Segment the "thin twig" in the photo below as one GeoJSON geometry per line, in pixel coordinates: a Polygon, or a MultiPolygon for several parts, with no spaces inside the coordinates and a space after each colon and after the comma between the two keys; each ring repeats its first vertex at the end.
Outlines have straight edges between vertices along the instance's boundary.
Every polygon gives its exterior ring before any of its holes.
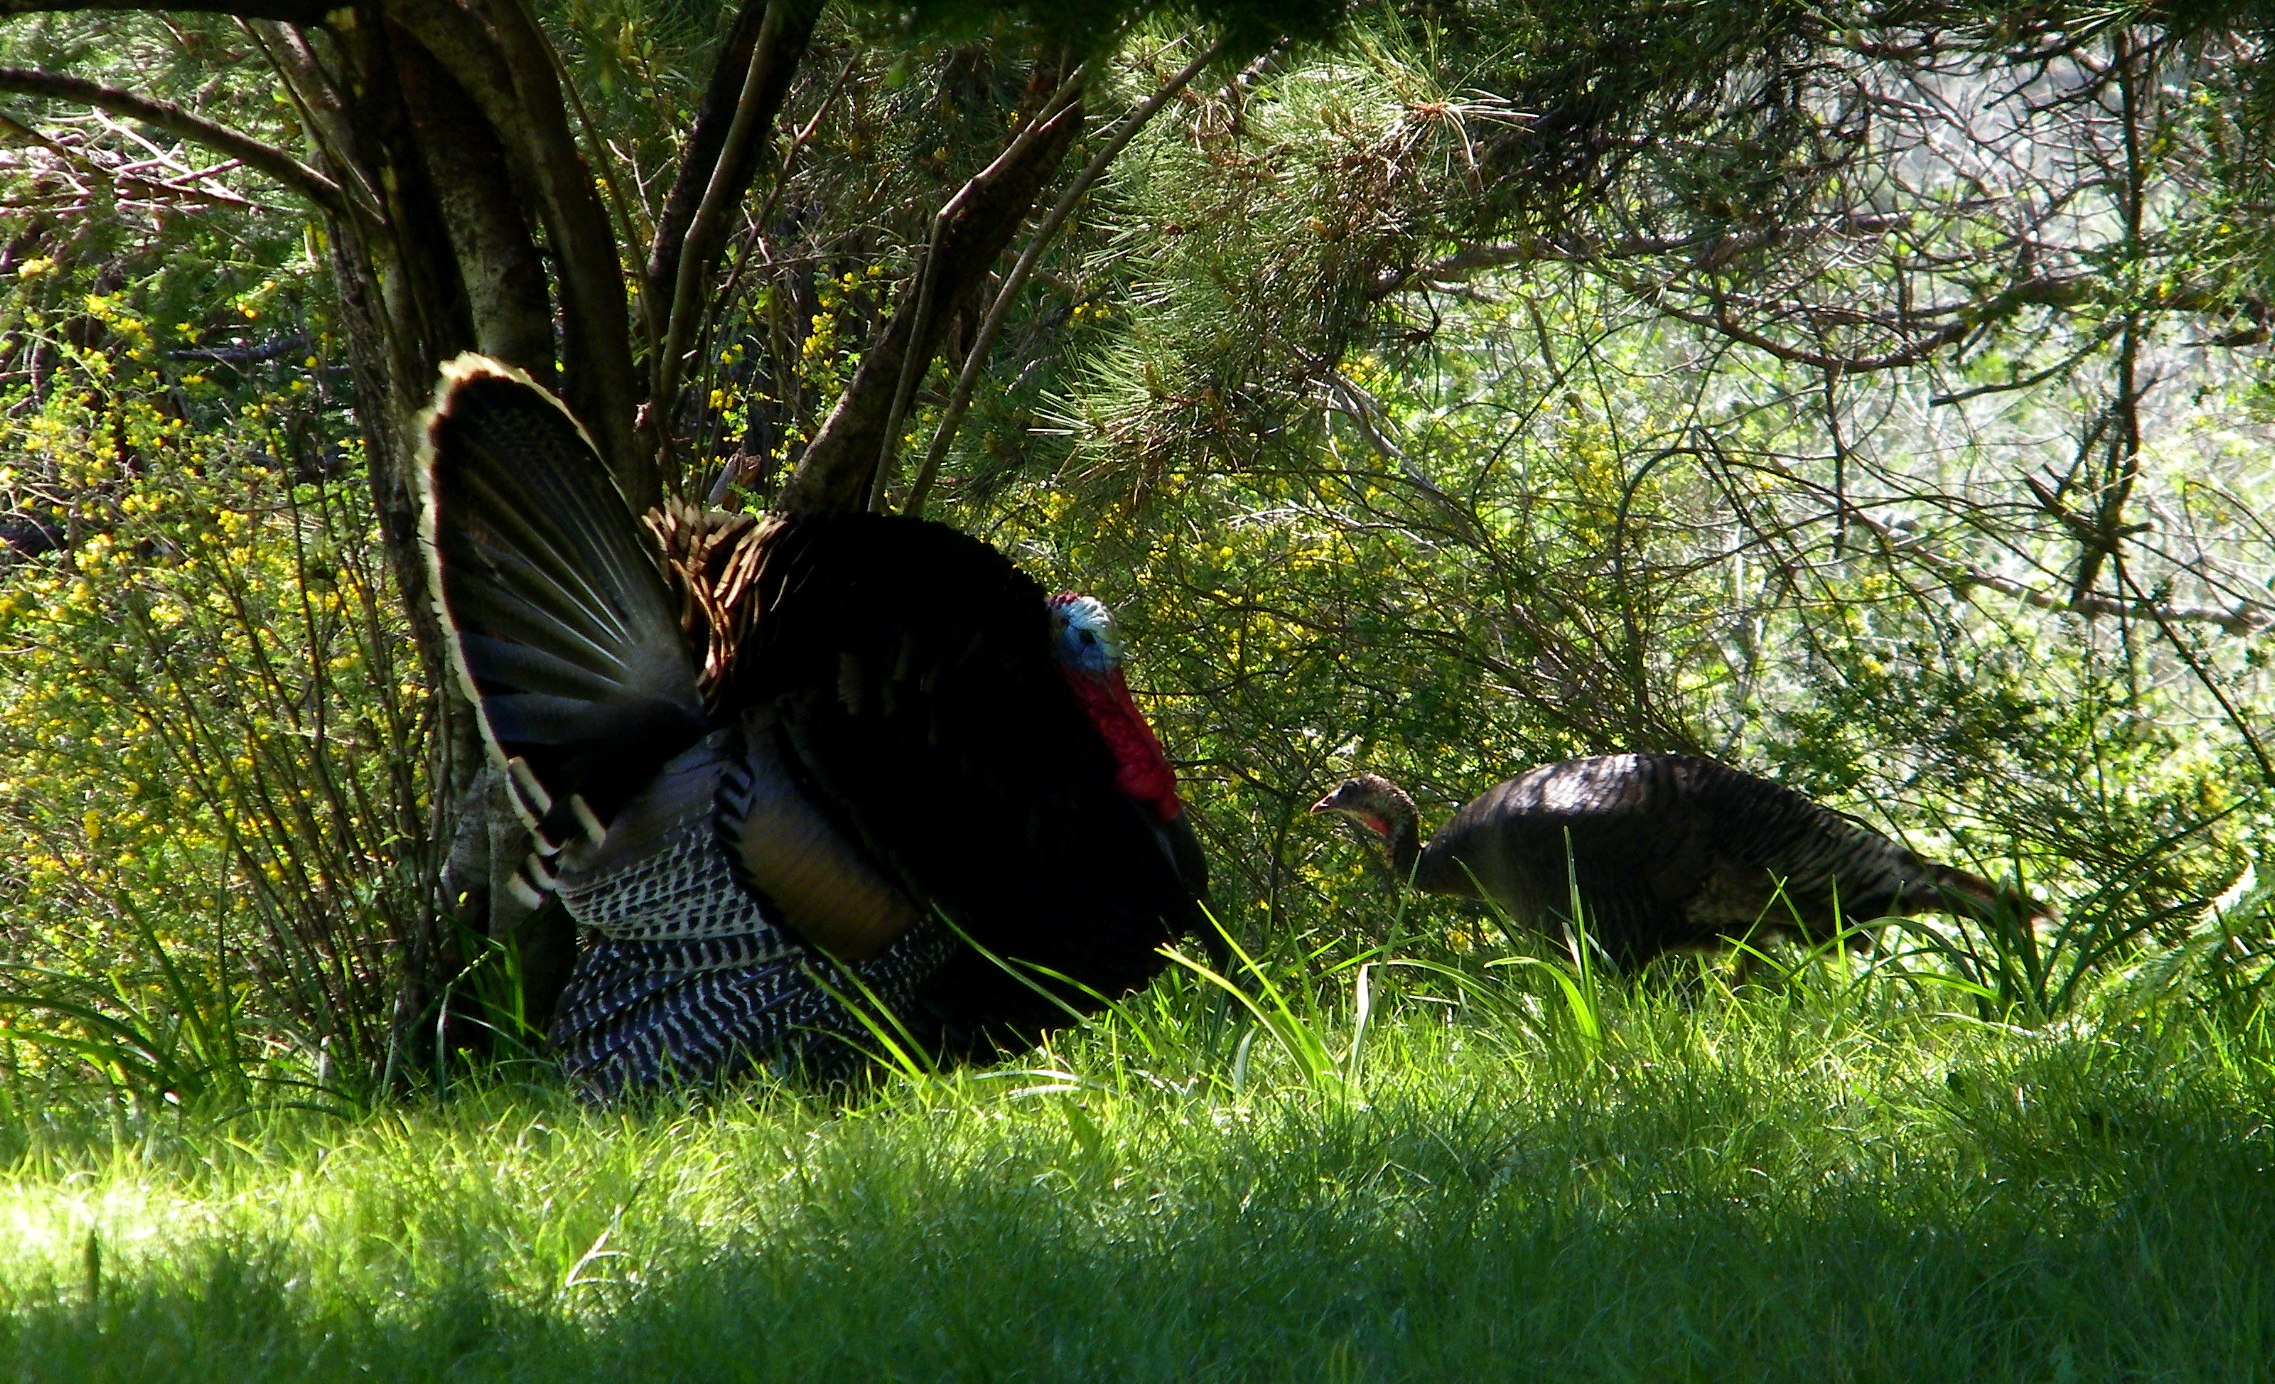
{"type": "Polygon", "coordinates": [[[283,150],[173,105],[89,81],[28,69],[0,68],[0,91],[72,101],[161,128],[181,138],[243,162],[334,215],[345,215],[345,202],[338,184],[283,150]]]}

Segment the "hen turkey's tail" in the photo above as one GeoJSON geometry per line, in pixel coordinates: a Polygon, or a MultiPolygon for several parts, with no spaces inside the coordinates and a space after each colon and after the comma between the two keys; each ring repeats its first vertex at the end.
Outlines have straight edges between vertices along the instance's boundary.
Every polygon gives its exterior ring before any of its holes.
{"type": "Polygon", "coordinates": [[[478,710],[485,737],[508,771],[518,805],[538,836],[540,855],[551,856],[580,832],[596,840],[642,776],[703,734],[704,716],[694,660],[681,633],[679,603],[669,591],[650,543],[589,437],[560,402],[518,370],[470,353],[448,363],[426,423],[420,475],[422,530],[439,612],[464,689],[478,710]]]}
{"type": "Polygon", "coordinates": [[[2012,885],[1997,885],[1978,875],[1956,868],[1927,863],[1932,876],[1928,881],[1934,892],[1916,901],[1919,908],[1955,907],[1986,918],[2005,913],[2022,925],[2055,920],[2059,915],[2054,908],[2012,885]]]}

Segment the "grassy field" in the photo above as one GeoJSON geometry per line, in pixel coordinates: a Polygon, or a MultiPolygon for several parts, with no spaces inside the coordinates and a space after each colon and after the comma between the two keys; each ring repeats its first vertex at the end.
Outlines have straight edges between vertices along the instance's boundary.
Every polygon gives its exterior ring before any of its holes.
{"type": "Polygon", "coordinates": [[[1575,1011],[1549,978],[1510,970],[1462,993],[1431,972],[1373,968],[1361,1006],[1347,983],[1262,1025],[1233,1021],[1189,978],[1012,1069],[890,1079],[852,1104],[783,1095],[595,1114],[542,1083],[497,1080],[406,1109],[149,1114],[13,1090],[0,1135],[0,1376],[14,1380],[443,1378],[928,1379],[2255,1379],[2275,1362],[2275,1041],[2258,1006],[2169,992],[2032,1032],[1958,1014],[1943,991],[1814,970],[1779,988],[1663,987],[1575,1011]]]}

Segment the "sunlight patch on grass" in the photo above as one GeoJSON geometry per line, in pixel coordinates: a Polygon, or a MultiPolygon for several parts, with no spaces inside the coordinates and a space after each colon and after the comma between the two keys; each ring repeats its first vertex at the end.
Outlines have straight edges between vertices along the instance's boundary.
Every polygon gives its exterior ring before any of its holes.
{"type": "MultiPolygon", "coordinates": [[[[849,1106],[767,1090],[752,1099],[596,1114],[543,1087],[496,1087],[346,1121],[303,1112],[20,1145],[0,1207],[0,1373],[31,1379],[125,1377],[161,1357],[174,1377],[797,1378],[1440,1378],[1548,1371],[1573,1378],[2050,1375],[2248,1374],[2275,1342],[2275,1057],[2266,1040],[2172,1010],[2164,1023],[2050,1038],[1951,1016],[1893,991],[1839,1009],[1807,987],[1700,998],[1680,991],[1611,991],[1601,1051],[1587,1059],[1428,993],[1429,976],[1377,969],[1364,1072],[1324,1082],[1283,1042],[1246,1043],[1198,984],[1176,986],[1009,1069],[886,1081],[849,1106]]],[[[1316,1036],[1325,1051],[1350,1051],[1348,1018],[1316,1036]]]]}

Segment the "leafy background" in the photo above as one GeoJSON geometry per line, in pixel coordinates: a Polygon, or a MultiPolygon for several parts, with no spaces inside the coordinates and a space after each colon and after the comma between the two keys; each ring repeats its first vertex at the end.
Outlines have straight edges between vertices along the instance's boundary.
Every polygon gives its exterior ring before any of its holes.
{"type": "MultiPolygon", "coordinates": [[[[2226,32],[1974,30],[1896,61],[1817,14],[1434,7],[1360,7],[1334,42],[1286,45],[1199,82],[1141,135],[1051,252],[945,465],[931,512],[990,537],[1046,578],[1109,599],[1133,635],[1134,681],[1181,766],[1233,937],[1329,994],[1381,949],[1474,973],[1512,944],[1488,919],[1396,896],[1303,808],[1346,771],[1377,768],[1413,785],[1433,818],[1518,767],[1631,747],[1704,750],[1813,794],[1916,846],[2060,900],[2060,930],[2017,939],[1931,926],[1889,944],[1894,960],[1975,986],[1986,1016],[2051,1020],[2145,967],[2217,966],[2220,985],[2255,985],[2268,920],[2252,869],[2267,825],[2268,412],[2256,299],[2254,40],[2226,32]],[[2080,538],[2110,495],[2126,530],[2099,548],[2080,538]]],[[[317,224],[251,176],[143,128],[57,107],[0,154],[9,236],[0,256],[0,940],[7,960],[0,1057],[23,1082],[105,1080],[131,1105],[299,1090],[353,1098],[451,1072],[453,1038],[410,1053],[388,1038],[403,939],[427,935],[434,708],[376,550],[317,224]]],[[[679,414],[685,491],[762,505],[913,272],[930,209],[960,182],[1017,99],[1017,20],[966,16],[949,37],[864,11],[826,25],[789,112],[802,136],[736,241],[679,414]]],[[[712,6],[611,0],[544,11],[607,144],[613,203],[636,244],[722,16],[712,6]]],[[[234,28],[199,18],[14,21],[4,55],[142,84],[291,144],[296,127],[234,28]]],[[[1190,37],[1157,23],[1118,50],[1110,91],[1134,102],[1190,56],[1190,37]]],[[[512,955],[473,947],[467,976],[512,1012],[512,955]]],[[[913,452],[938,416],[939,374],[908,423],[913,452]]]]}

